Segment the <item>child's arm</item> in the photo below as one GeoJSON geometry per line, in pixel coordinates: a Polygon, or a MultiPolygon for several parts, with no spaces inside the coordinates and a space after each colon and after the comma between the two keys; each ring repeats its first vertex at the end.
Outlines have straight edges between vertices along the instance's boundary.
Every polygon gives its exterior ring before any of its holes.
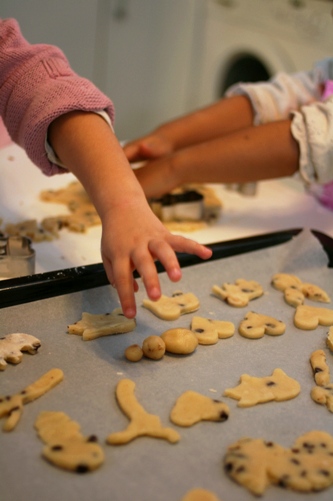
{"type": "Polygon", "coordinates": [[[124,314],[128,317],[134,317],[136,312],[134,294],[137,289],[132,273],[136,268],[143,280],[148,296],[152,299],[159,299],[161,292],[158,276],[154,262],[155,258],[161,261],[172,281],[178,281],[181,277],[181,272],[175,251],[195,254],[204,259],[211,257],[211,251],[203,246],[191,240],[171,234],[155,216],[150,209],[142,190],[133,173],[121,147],[111,129],[102,117],[93,113],[71,112],[56,119],[49,127],[49,141],[61,161],[82,183],[92,200],[102,220],[102,245],[101,249],[103,261],[110,282],[116,286],[124,314]]]}

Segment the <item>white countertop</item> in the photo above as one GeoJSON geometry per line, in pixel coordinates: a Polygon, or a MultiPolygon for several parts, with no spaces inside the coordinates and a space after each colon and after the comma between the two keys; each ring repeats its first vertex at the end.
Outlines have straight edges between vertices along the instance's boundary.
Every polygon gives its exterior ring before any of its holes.
{"type": "MultiPolygon", "coordinates": [[[[301,182],[295,179],[284,179],[280,180],[259,182],[257,193],[254,197],[248,197],[229,190],[219,184],[214,186],[223,203],[223,209],[220,217],[216,224],[203,230],[185,234],[190,238],[206,244],[293,228],[311,228],[325,233],[333,238],[333,212],[321,205],[318,201],[305,191],[301,182]]],[[[67,209],[59,204],[46,203],[39,200],[40,191],[46,189],[55,189],[66,186],[75,178],[70,174],[60,175],[50,178],[43,175],[30,161],[23,150],[12,143],[0,150],[0,171],[1,175],[0,194],[0,219],[7,223],[36,218],[40,220],[47,216],[67,213],[67,209]]],[[[101,227],[96,227],[83,234],[77,234],[62,230],[60,238],[51,242],[33,243],[36,253],[36,273],[96,263],[101,261],[100,254],[100,245],[101,227]]]]}

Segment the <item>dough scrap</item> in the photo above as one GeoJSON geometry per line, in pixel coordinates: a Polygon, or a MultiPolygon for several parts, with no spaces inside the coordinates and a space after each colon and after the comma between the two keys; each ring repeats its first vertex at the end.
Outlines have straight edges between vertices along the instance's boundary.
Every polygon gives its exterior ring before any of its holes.
{"type": "Polygon", "coordinates": [[[176,320],[182,315],[196,311],[199,307],[200,303],[197,297],[192,293],[184,293],[180,292],[176,292],[170,297],[162,295],[160,299],[156,301],[152,301],[148,299],[143,299],[143,306],[149,310],[153,313],[159,318],[166,320],[176,320]]]}
{"type": "Polygon", "coordinates": [[[224,403],[201,394],[190,390],[179,396],[170,414],[170,418],[173,423],[179,426],[189,427],[201,421],[217,421],[222,422],[228,419],[229,415],[229,407],[224,403]]]}
{"type": "Polygon", "coordinates": [[[0,370],[5,370],[7,366],[7,361],[13,364],[17,364],[22,361],[23,353],[21,352],[27,352],[33,355],[37,353],[38,350],[41,345],[41,341],[35,337],[31,335],[23,333],[13,333],[7,335],[0,339],[0,370]]]}
{"type": "Polygon", "coordinates": [[[328,331],[326,340],[326,344],[330,351],[333,353],[333,327],[330,327],[329,331],[328,331]]]}
{"type": "Polygon", "coordinates": [[[286,374],[282,369],[276,368],[271,376],[263,377],[262,378],[250,376],[247,374],[243,374],[240,379],[240,384],[233,388],[229,388],[224,391],[224,395],[234,399],[239,400],[238,405],[240,407],[248,407],[256,405],[260,403],[265,403],[271,401],[282,401],[294,398],[300,393],[300,384],[294,379],[286,375],[286,374]]]}
{"type": "Polygon", "coordinates": [[[301,305],[296,308],[294,319],[294,323],[297,328],[304,330],[312,330],[316,329],[320,325],[325,326],[329,326],[333,325],[333,310],[331,309],[306,305],[301,305]]]}
{"type": "Polygon", "coordinates": [[[147,436],[164,439],[172,443],[179,442],[180,436],[176,431],[171,428],[167,428],[162,426],[160,418],[156,415],[147,413],[138,401],[134,393],[135,383],[128,379],[123,379],[119,381],[116,390],[116,397],[120,407],[126,416],[130,419],[130,423],[124,431],[113,433],[107,437],[106,442],[113,445],[125,444],[140,436],[147,436]]]}
{"type": "Polygon", "coordinates": [[[38,398],[62,381],[64,376],[62,370],[58,369],[52,369],[46,373],[40,378],[28,386],[19,393],[12,396],[0,397],[0,418],[4,416],[8,416],[3,426],[3,431],[12,431],[17,424],[23,412],[23,405],[37,399],[38,398]]]}
{"type": "Polygon", "coordinates": [[[277,335],[281,335],[285,332],[286,326],[283,322],[274,318],[270,316],[254,313],[256,312],[248,312],[239,326],[239,333],[244,337],[252,339],[257,339],[262,338],[265,334],[277,336],[277,335]]]}
{"type": "Polygon", "coordinates": [[[95,436],[85,437],[81,434],[79,424],[71,420],[64,412],[50,412],[44,411],[39,414],[35,423],[35,427],[39,436],[46,445],[42,451],[42,455],[53,464],[61,468],[79,473],[83,473],[94,470],[100,466],[104,461],[104,453],[100,445],[96,443],[97,440],[95,436]]]}
{"type": "Polygon", "coordinates": [[[311,397],[313,401],[321,405],[325,405],[329,411],[333,413],[333,383],[330,383],[324,386],[325,387],[317,386],[313,387],[311,391],[311,397]]]}
{"type": "Polygon", "coordinates": [[[333,437],[328,433],[314,430],[299,437],[290,449],[286,449],[275,443],[257,439],[244,438],[229,447],[224,458],[224,468],[227,474],[234,480],[245,487],[255,495],[262,495],[270,484],[302,492],[318,491],[326,488],[333,484],[333,437]]]}
{"type": "Polygon", "coordinates": [[[235,282],[235,284],[225,283],[220,287],[216,285],[213,286],[212,291],[214,295],[225,301],[230,305],[236,307],[244,307],[248,305],[249,301],[259,297],[263,295],[263,288],[258,282],[253,280],[237,279],[235,282]]]}
{"type": "Polygon", "coordinates": [[[127,319],[124,315],[121,308],[115,308],[112,313],[100,314],[92,314],[85,312],[82,313],[82,319],[73,324],[68,325],[67,332],[71,334],[81,335],[83,340],[92,340],[102,336],[130,332],[134,330],[136,326],[136,322],[135,319],[127,319]]]}
{"type": "Polygon", "coordinates": [[[205,489],[198,488],[194,488],[187,492],[181,501],[220,501],[218,497],[212,492],[205,489]]]}
{"type": "Polygon", "coordinates": [[[326,362],[326,356],[324,350],[316,350],[311,354],[310,358],[310,362],[313,372],[315,381],[318,386],[326,386],[330,381],[330,371],[328,366],[326,362]]]}
{"type": "Polygon", "coordinates": [[[223,339],[231,337],[235,331],[235,327],[233,323],[228,321],[224,321],[209,319],[197,316],[193,316],[191,324],[191,330],[194,332],[198,339],[199,344],[204,345],[216,344],[218,341],[218,339],[223,339]]]}

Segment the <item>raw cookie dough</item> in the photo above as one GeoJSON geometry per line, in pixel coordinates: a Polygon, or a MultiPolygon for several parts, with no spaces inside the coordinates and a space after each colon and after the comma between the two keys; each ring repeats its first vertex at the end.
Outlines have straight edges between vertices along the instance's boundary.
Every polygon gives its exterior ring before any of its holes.
{"type": "Polygon", "coordinates": [[[300,384],[294,379],[286,375],[282,369],[276,368],[271,376],[259,378],[260,377],[254,377],[244,374],[241,376],[239,385],[233,388],[229,388],[224,391],[224,395],[234,399],[239,400],[238,405],[240,407],[249,407],[261,403],[272,401],[282,401],[294,398],[300,393],[300,384]]]}
{"type": "Polygon", "coordinates": [[[289,274],[279,273],[273,276],[272,280],[272,284],[275,288],[284,292],[284,298],[287,303],[295,307],[304,303],[305,298],[315,301],[327,303],[330,303],[330,298],[325,291],[316,285],[302,282],[297,276],[289,274]]]}
{"type": "Polygon", "coordinates": [[[321,386],[317,386],[313,387],[310,394],[313,401],[321,405],[325,405],[329,411],[333,413],[333,383],[330,383],[322,387],[321,386]]]}
{"type": "Polygon", "coordinates": [[[4,416],[8,416],[3,426],[3,431],[10,431],[14,429],[18,422],[23,412],[23,405],[37,399],[38,398],[62,381],[64,376],[62,370],[58,369],[52,369],[36,381],[28,386],[19,393],[12,396],[0,397],[0,418],[4,416]]]}
{"type": "Polygon", "coordinates": [[[102,336],[130,332],[134,330],[136,326],[136,322],[135,319],[129,319],[124,316],[121,308],[115,308],[112,313],[100,314],[92,314],[84,312],[82,314],[82,319],[73,324],[68,325],[67,333],[81,335],[83,340],[92,340],[102,336]]]}
{"type": "Polygon", "coordinates": [[[166,350],[168,352],[176,354],[185,355],[192,354],[190,353],[194,352],[198,344],[198,340],[197,337],[191,330],[183,328],[176,328],[174,329],[170,329],[162,333],[161,337],[165,344],[166,350]]]}
{"type": "Polygon", "coordinates": [[[315,381],[318,386],[326,386],[330,381],[330,373],[329,368],[326,362],[326,356],[323,350],[316,350],[311,354],[310,358],[310,362],[313,372],[315,381]]]}
{"type": "Polygon", "coordinates": [[[174,320],[178,319],[181,315],[194,312],[199,308],[200,304],[198,298],[194,294],[190,293],[175,292],[171,297],[166,296],[162,295],[160,299],[156,301],[152,301],[148,299],[143,299],[143,306],[149,310],[153,313],[159,318],[166,320],[174,320]]]}
{"type": "Polygon", "coordinates": [[[236,279],[235,284],[225,283],[222,286],[222,288],[216,285],[213,286],[212,291],[214,295],[225,301],[230,305],[236,307],[244,307],[248,305],[249,301],[259,297],[263,295],[263,290],[261,285],[257,282],[253,280],[249,281],[244,279],[236,279]]]}
{"type": "Polygon", "coordinates": [[[259,496],[263,494],[267,487],[271,484],[301,492],[318,491],[333,485],[333,438],[330,434],[320,431],[311,431],[301,436],[296,440],[291,449],[286,449],[277,444],[259,439],[244,438],[229,447],[224,459],[224,469],[231,478],[248,489],[252,493],[259,496]]]}
{"type": "Polygon", "coordinates": [[[312,330],[317,329],[318,325],[329,326],[333,325],[333,310],[331,309],[321,307],[317,307],[306,305],[301,305],[296,308],[294,319],[294,323],[297,328],[304,330],[312,330]]]}
{"type": "Polygon", "coordinates": [[[212,492],[205,489],[197,488],[196,488],[187,492],[181,501],[220,501],[218,497],[212,492]]]}
{"type": "Polygon", "coordinates": [[[71,420],[64,412],[48,412],[44,411],[39,414],[35,423],[35,427],[39,436],[46,445],[43,449],[42,454],[49,462],[61,468],[79,473],[84,473],[97,469],[104,461],[104,453],[100,445],[96,443],[97,440],[95,436],[85,437],[81,434],[79,424],[71,420]]]}
{"type": "Polygon", "coordinates": [[[285,332],[286,326],[283,322],[274,318],[270,316],[254,313],[256,312],[248,312],[239,326],[239,332],[242,336],[247,338],[254,339],[262,338],[266,334],[276,336],[281,335],[285,332]]]}
{"type": "Polygon", "coordinates": [[[0,370],[5,370],[8,362],[13,364],[17,364],[21,362],[23,356],[23,352],[27,352],[31,354],[36,354],[41,344],[40,340],[33,336],[28,334],[22,333],[13,333],[5,336],[0,339],[0,370]]]}
{"type": "Polygon", "coordinates": [[[108,444],[117,445],[127,443],[140,436],[147,436],[164,439],[172,443],[178,442],[180,438],[179,434],[171,428],[167,428],[162,426],[160,418],[155,415],[147,413],[136,398],[134,393],[135,383],[127,378],[119,381],[116,390],[116,398],[121,409],[130,420],[128,427],[123,431],[110,434],[106,440],[108,444]]]}
{"type": "Polygon", "coordinates": [[[235,327],[233,323],[228,321],[224,321],[209,319],[197,316],[194,316],[191,323],[191,330],[194,332],[198,339],[199,344],[204,345],[216,344],[218,341],[218,339],[223,339],[231,337],[235,331],[235,327]]]}
{"type": "Polygon", "coordinates": [[[165,343],[161,337],[156,335],[152,335],[148,337],[143,341],[142,350],[144,355],[148,358],[155,360],[160,360],[164,356],[166,349],[165,343]]]}
{"type": "Polygon", "coordinates": [[[327,334],[326,342],[327,346],[333,354],[333,327],[330,327],[330,328],[327,334]]]}
{"type": "Polygon", "coordinates": [[[201,394],[190,390],[179,396],[170,414],[170,418],[173,423],[179,426],[189,427],[201,421],[217,421],[222,422],[228,419],[229,415],[229,407],[224,403],[201,394]]]}
{"type": "Polygon", "coordinates": [[[137,362],[141,360],[143,356],[143,351],[141,347],[137,344],[135,344],[127,347],[125,351],[125,355],[126,359],[132,362],[137,362]]]}

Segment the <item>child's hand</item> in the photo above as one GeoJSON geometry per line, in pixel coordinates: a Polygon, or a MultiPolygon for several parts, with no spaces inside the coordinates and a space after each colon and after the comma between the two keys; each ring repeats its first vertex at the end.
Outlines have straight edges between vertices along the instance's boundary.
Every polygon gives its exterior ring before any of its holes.
{"type": "Polygon", "coordinates": [[[124,315],[129,318],[133,318],[136,314],[136,309],[134,293],[138,290],[138,286],[133,277],[133,269],[137,270],[142,279],[149,298],[156,301],[161,295],[161,290],[159,280],[154,261],[159,260],[164,267],[171,281],[175,282],[181,279],[181,270],[175,252],[183,252],[197,255],[204,260],[212,256],[211,250],[189,239],[171,234],[152,212],[144,200],[133,203],[125,203],[118,211],[114,211],[102,221],[103,225],[102,243],[101,252],[104,265],[109,281],[117,290],[124,315]]]}
{"type": "Polygon", "coordinates": [[[124,152],[129,162],[138,162],[152,159],[161,157],[167,155],[173,151],[173,147],[171,143],[165,138],[161,135],[154,133],[128,143],[124,147],[124,152]]]}

